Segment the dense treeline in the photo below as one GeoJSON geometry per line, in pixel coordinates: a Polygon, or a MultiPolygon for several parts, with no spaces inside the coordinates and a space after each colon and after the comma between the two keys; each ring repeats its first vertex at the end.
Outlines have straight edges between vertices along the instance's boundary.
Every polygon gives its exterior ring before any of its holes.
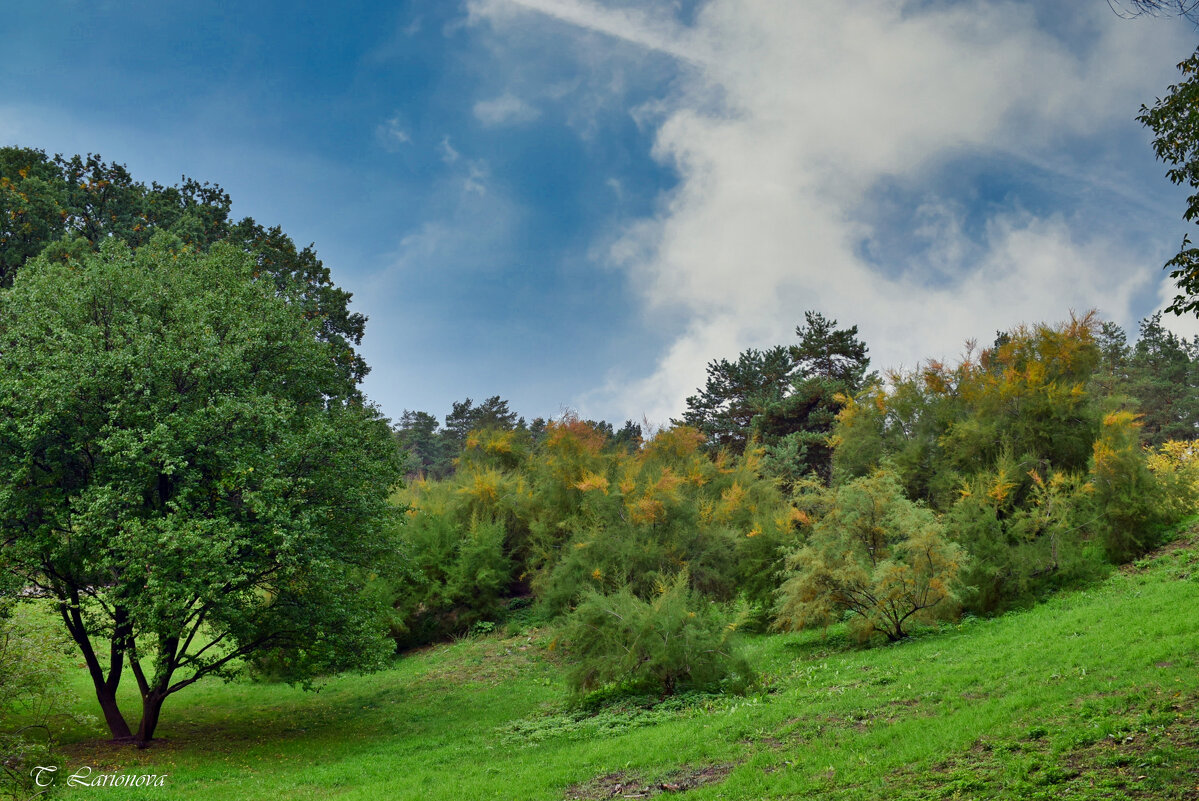
{"type": "Polygon", "coordinates": [[[540,618],[551,619],[575,607],[587,591],[612,592],[626,587],[639,597],[650,598],[685,568],[690,588],[713,600],[730,601],[742,596],[764,610],[772,601],[770,576],[778,567],[778,548],[794,517],[776,487],[757,473],[758,461],[723,454],[713,459],[702,451],[699,432],[683,427],[663,431],[635,451],[589,423],[568,417],[548,424],[544,439],[534,448],[519,431],[486,430],[470,434],[454,477],[444,481],[417,480],[403,495],[411,507],[402,531],[411,549],[417,573],[397,586],[395,634],[400,645],[416,644],[502,616],[506,606],[533,603],[540,618]]]}
{"type": "MultiPolygon", "coordinates": [[[[575,683],[582,690],[606,684],[653,684],[660,690],[743,682],[748,674],[726,646],[736,626],[802,627],[846,620],[859,635],[903,639],[913,621],[1001,611],[1094,576],[1158,544],[1169,526],[1192,512],[1196,500],[1199,348],[1163,329],[1158,315],[1145,320],[1133,345],[1118,327],[1087,317],[1001,332],[987,349],[971,345],[957,365],[928,361],[914,371],[872,374],[858,332],[809,311],[797,346],[745,351],[736,361],[716,360],[682,420],[642,441],[569,416],[531,432],[496,397],[485,402],[488,425],[464,435],[454,474],[429,470],[402,497],[410,509],[403,530],[415,571],[385,586],[394,610],[393,635],[401,648],[520,616],[562,623],[566,646],[580,661],[575,683]],[[695,655],[667,655],[662,630],[685,642],[682,620],[719,656],[720,669],[706,674],[695,655]],[[624,673],[603,667],[645,650],[624,673]]],[[[455,404],[454,417],[472,404],[455,404]]]]}
{"type": "MultiPolygon", "coordinates": [[[[497,395],[492,396],[477,404],[470,398],[452,403],[452,410],[444,417],[444,425],[430,412],[405,410],[396,423],[396,439],[409,456],[409,477],[415,479],[423,478],[444,479],[453,474],[466,446],[468,436],[472,431],[513,432],[524,448],[533,448],[541,443],[548,431],[548,420],[539,416],[528,422],[510,409],[508,402],[497,395]]],[[[609,422],[589,420],[585,423],[626,449],[635,449],[642,444],[642,426],[628,419],[618,431],[609,422]]]]}
{"type": "Polygon", "coordinates": [[[869,371],[868,347],[858,337],[857,326],[838,330],[836,320],[829,320],[816,311],[807,311],[804,324],[796,328],[798,344],[742,352],[734,363],[724,359],[709,362],[706,385],[686,400],[687,410],[674,424],[694,426],[705,435],[705,447],[711,454],[723,449],[739,455],[752,445],[762,450],[767,473],[790,483],[812,472],[827,483],[831,478],[832,451],[829,437],[844,400],[878,377],[869,371]]]}

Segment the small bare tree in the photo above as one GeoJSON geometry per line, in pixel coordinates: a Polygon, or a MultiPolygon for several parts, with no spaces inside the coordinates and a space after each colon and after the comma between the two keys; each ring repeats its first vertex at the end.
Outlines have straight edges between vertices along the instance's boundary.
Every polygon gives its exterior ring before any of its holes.
{"type": "Polygon", "coordinates": [[[1115,13],[1123,18],[1129,19],[1145,15],[1155,16],[1162,15],[1178,15],[1199,24],[1199,0],[1108,0],[1109,5],[1115,13]]]}

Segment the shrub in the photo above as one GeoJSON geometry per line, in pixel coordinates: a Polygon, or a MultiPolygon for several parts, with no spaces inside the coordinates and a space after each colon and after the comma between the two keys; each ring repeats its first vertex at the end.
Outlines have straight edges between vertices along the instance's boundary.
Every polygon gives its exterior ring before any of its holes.
{"type": "Polygon", "coordinates": [[[1140,444],[1138,416],[1128,412],[1115,412],[1105,416],[1100,434],[1093,443],[1093,454],[1090,467],[1090,483],[1093,487],[1097,519],[1096,527],[1103,540],[1109,559],[1117,563],[1128,561],[1155,546],[1169,521],[1166,515],[1164,488],[1148,467],[1145,453],[1140,444]]]}
{"type": "Polygon", "coordinates": [[[508,454],[509,438],[493,433],[471,433],[455,476],[443,482],[416,481],[396,498],[410,507],[401,534],[414,575],[378,578],[394,609],[392,632],[401,648],[466,631],[477,620],[503,621],[503,602],[511,596],[534,598],[536,619],[549,620],[569,613],[591,593],[610,594],[623,588],[644,601],[655,600],[659,589],[684,570],[692,590],[720,603],[744,597],[764,616],[770,607],[782,564],[783,543],[793,540],[797,518],[773,482],[760,476],[760,455],[752,450],[741,459],[722,452],[713,460],[701,449],[702,435],[685,427],[663,430],[636,452],[609,446],[601,429],[569,416],[548,425],[542,442],[514,464],[502,464],[491,456],[508,454]]]}
{"type": "Polygon", "coordinates": [[[720,607],[692,591],[686,571],[680,573],[650,601],[642,601],[626,588],[606,596],[592,591],[568,619],[564,634],[570,659],[575,663],[568,675],[569,685],[577,694],[610,687],[669,695],[685,690],[712,690],[743,691],[753,683],[753,674],[747,662],[735,652],[733,639],[737,626],[720,607]]]}
{"type": "Polygon", "coordinates": [[[836,490],[831,511],[814,523],[807,544],[792,554],[786,562],[793,573],[780,589],[776,628],[793,629],[833,623],[848,614],[852,631],[863,640],[880,632],[893,642],[905,638],[909,619],[927,619],[953,611],[956,598],[954,585],[966,556],[961,547],[946,540],[940,524],[931,512],[907,500],[894,474],[880,469],[867,477],[857,479],[836,490]]]}
{"type": "Polygon", "coordinates": [[[72,645],[60,631],[39,615],[33,604],[25,604],[14,610],[11,603],[0,594],[0,798],[23,799],[38,795],[30,771],[37,765],[49,766],[59,764],[53,752],[55,724],[60,719],[80,720],[64,713],[76,699],[66,688],[64,657],[72,645]]]}
{"type": "Polygon", "coordinates": [[[1171,521],[1178,521],[1194,513],[1199,499],[1199,440],[1184,441],[1170,440],[1150,452],[1147,459],[1147,465],[1161,486],[1162,494],[1161,506],[1164,515],[1171,521]]]}
{"type": "Polygon", "coordinates": [[[544,471],[530,479],[537,497],[542,560],[531,583],[543,609],[550,617],[568,611],[590,591],[605,593],[625,586],[640,599],[653,599],[657,588],[685,568],[692,589],[715,601],[730,601],[740,596],[757,605],[769,607],[781,562],[781,543],[793,532],[794,518],[774,483],[760,477],[760,454],[751,449],[740,459],[721,452],[714,460],[701,450],[702,435],[692,429],[680,427],[659,432],[638,454],[606,454],[607,461],[571,475],[571,486],[544,471]],[[565,494],[567,489],[576,496],[570,508],[544,501],[565,494]]]}
{"type": "Polygon", "coordinates": [[[384,593],[392,609],[390,632],[399,649],[417,646],[469,631],[479,622],[499,620],[504,616],[512,580],[512,563],[504,551],[505,529],[500,523],[473,517],[463,526],[443,514],[415,510],[401,531],[410,567],[409,572],[375,578],[376,591],[384,593]]]}
{"type": "Polygon", "coordinates": [[[1089,525],[1096,521],[1091,488],[1081,475],[1053,471],[1046,480],[1035,470],[1022,471],[1019,462],[1002,456],[993,469],[980,470],[961,482],[958,501],[942,518],[950,537],[970,553],[970,562],[961,573],[964,606],[976,613],[995,613],[1033,600],[1045,590],[1085,580],[1102,569],[1102,556],[1087,544],[1089,525]]]}

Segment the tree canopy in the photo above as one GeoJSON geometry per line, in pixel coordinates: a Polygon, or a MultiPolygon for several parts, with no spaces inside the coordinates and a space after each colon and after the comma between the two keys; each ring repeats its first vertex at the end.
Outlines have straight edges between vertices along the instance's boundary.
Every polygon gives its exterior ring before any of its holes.
{"type": "Polygon", "coordinates": [[[45,152],[34,148],[0,147],[0,286],[8,286],[28,259],[40,254],[59,261],[96,251],[105,240],[117,239],[136,249],[148,243],[156,232],[166,232],[198,250],[225,241],[253,258],[255,277],[275,283],[279,292],[316,321],[315,336],[331,344],[343,383],[343,392],[352,392],[370,369],[353,348],[361,344],[366,318],[349,310],[350,294],[332,284],[330,273],[310,246],[301,249],[278,227],[267,228],[248,217],[236,222],[231,217],[231,198],[219,186],[184,177],[174,186],[140,183],[120,164],[106,162],[97,154],[49,157],[45,152]]]}
{"type": "Polygon", "coordinates": [[[815,311],[807,311],[804,324],[796,327],[797,345],[744,350],[734,363],[722,358],[708,364],[706,385],[686,400],[687,409],[678,423],[698,428],[705,436],[708,449],[742,453],[753,442],[767,450],[766,469],[790,483],[813,471],[827,482],[831,476],[831,447],[829,440],[843,398],[857,393],[868,379],[868,347],[859,339],[857,326],[839,329],[836,322],[815,311]]]}
{"type": "MultiPolygon", "coordinates": [[[[1169,88],[1167,96],[1158,99],[1152,108],[1143,105],[1137,119],[1154,132],[1153,148],[1158,159],[1168,165],[1167,176],[1174,184],[1187,186],[1195,191],[1188,196],[1183,216],[1187,222],[1199,222],[1199,112],[1199,50],[1177,66],[1184,79],[1169,88]]],[[[1199,252],[1188,236],[1184,236],[1179,252],[1165,264],[1179,291],[1167,310],[1178,315],[1199,313],[1199,252]]]]}
{"type": "Polygon", "coordinates": [[[162,233],[134,252],[116,236],[103,240],[97,253],[59,263],[44,255],[22,265],[11,288],[0,293],[0,565],[52,598],[87,667],[113,737],[134,736],[115,698],[127,664],[143,700],[137,743],[152,739],[164,698],[209,674],[228,675],[255,662],[298,682],[327,671],[375,665],[385,651],[379,612],[359,591],[358,573],[392,557],[389,493],[399,477],[401,460],[387,424],[375,409],[346,394],[337,345],[318,336],[321,322],[304,312],[304,286],[254,280],[259,261],[233,243],[218,243],[201,253],[162,233]]]}
{"type": "Polygon", "coordinates": [[[882,469],[868,476],[850,481],[835,491],[825,490],[829,512],[815,523],[806,543],[789,556],[788,567],[795,571],[779,590],[777,628],[795,628],[830,624],[849,614],[852,627],[864,640],[877,631],[893,642],[907,637],[907,620],[952,612],[956,582],[966,551],[947,539],[942,526],[931,512],[907,500],[894,476],[882,469]]]}

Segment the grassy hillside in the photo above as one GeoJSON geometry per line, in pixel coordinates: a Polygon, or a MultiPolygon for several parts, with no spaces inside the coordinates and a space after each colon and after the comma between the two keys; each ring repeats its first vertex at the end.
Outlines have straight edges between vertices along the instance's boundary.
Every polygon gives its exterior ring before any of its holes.
{"type": "MultiPolygon", "coordinates": [[[[862,649],[847,644],[843,632],[751,637],[746,646],[765,678],[763,692],[747,698],[683,698],[647,710],[632,702],[594,714],[569,711],[556,650],[542,631],[467,640],[407,656],[385,673],[332,680],[317,695],[279,686],[245,683],[197,685],[167,701],[158,742],[144,753],[101,743],[99,729],[70,732],[69,765],[141,773],[168,773],[166,789],[63,788],[62,798],[279,799],[542,799],[634,797],[685,792],[688,799],[802,797],[842,799],[1000,798],[1199,798],[1199,547],[1193,534],[1084,592],[1064,594],[1032,610],[925,632],[899,645],[862,649]]],[[[78,688],[87,698],[87,682],[81,671],[78,688]]]]}

